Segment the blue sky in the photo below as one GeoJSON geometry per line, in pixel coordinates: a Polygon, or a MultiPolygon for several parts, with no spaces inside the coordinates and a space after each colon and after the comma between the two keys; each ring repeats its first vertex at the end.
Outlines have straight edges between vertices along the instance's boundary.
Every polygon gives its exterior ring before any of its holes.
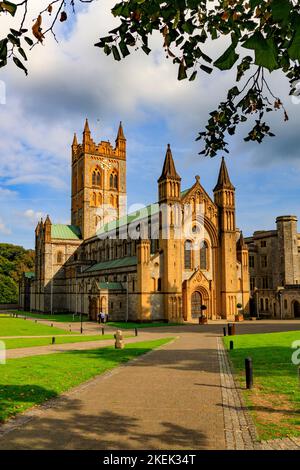
{"type": "MultiPolygon", "coordinates": [[[[93,5],[85,5],[69,23],[58,24],[59,45],[49,35],[44,46],[35,47],[29,54],[29,76],[27,77],[12,64],[1,70],[1,79],[6,83],[6,105],[0,105],[1,132],[0,151],[0,242],[17,243],[29,248],[34,246],[34,231],[38,218],[49,213],[53,222],[68,223],[70,219],[70,147],[74,130],[81,137],[85,118],[88,117],[94,141],[110,139],[114,143],[119,121],[123,121],[128,147],[127,175],[128,203],[148,203],[157,200],[157,179],[160,175],[167,143],[171,144],[177,169],[182,178],[182,189],[193,185],[195,175],[200,175],[201,182],[210,195],[216,182],[221,154],[213,159],[200,157],[201,143],[195,141],[198,131],[205,126],[208,115],[224,97],[234,75],[230,72],[225,74],[203,75],[195,82],[177,82],[177,69],[163,55],[160,36],[155,36],[151,44],[153,51],[149,57],[138,51],[118,64],[92,45],[116,24],[110,13],[111,0],[104,0],[93,5]]],[[[270,78],[273,90],[280,95],[288,111],[290,120],[284,124],[281,114],[277,113],[271,120],[277,137],[270,139],[261,145],[244,143],[243,138],[247,133],[246,126],[230,142],[230,154],[226,159],[231,179],[236,188],[237,210],[237,224],[247,236],[255,230],[274,229],[277,215],[294,214],[300,217],[299,203],[300,189],[299,127],[300,105],[293,104],[288,94],[288,86],[276,72],[270,78]]],[[[217,58],[226,46],[223,42],[210,47],[210,51],[217,58]]]]}

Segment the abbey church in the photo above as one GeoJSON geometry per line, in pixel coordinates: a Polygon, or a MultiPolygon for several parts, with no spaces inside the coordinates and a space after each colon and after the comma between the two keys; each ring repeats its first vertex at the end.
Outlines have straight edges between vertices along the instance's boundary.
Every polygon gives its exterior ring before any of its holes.
{"type": "Polygon", "coordinates": [[[72,184],[71,225],[54,224],[55,214],[38,223],[35,233],[35,247],[36,253],[35,272],[24,278],[20,294],[21,307],[26,310],[45,312],[65,312],[82,313],[94,321],[100,312],[107,313],[111,321],[155,321],[160,320],[174,322],[197,321],[203,311],[208,319],[234,319],[238,307],[246,314],[249,310],[249,282],[248,249],[241,232],[236,228],[235,203],[235,191],[223,158],[212,197],[202,188],[200,176],[196,176],[189,188],[181,188],[181,177],[177,172],[170,145],[162,159],[162,171],[158,169],[157,180],[158,197],[156,202],[133,213],[127,213],[126,162],[126,139],[120,123],[114,147],[109,141],[94,142],[86,120],[81,144],[74,135],[72,147],[72,184]]]}

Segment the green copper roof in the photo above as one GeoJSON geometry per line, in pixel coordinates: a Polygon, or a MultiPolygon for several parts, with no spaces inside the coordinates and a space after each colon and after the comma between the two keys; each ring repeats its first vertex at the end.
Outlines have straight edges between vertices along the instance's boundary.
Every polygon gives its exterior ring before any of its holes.
{"type": "Polygon", "coordinates": [[[56,224],[52,224],[51,229],[51,234],[52,238],[57,239],[76,240],[81,239],[81,234],[80,230],[77,226],[71,225],[56,224]]]}
{"type": "Polygon", "coordinates": [[[137,264],[137,258],[138,257],[135,256],[131,257],[126,257],[118,259],[98,263],[90,267],[84,271],[88,273],[91,272],[103,270],[107,270],[117,268],[133,266],[137,264]]]}
{"type": "Polygon", "coordinates": [[[35,273],[33,272],[25,272],[24,274],[25,278],[31,279],[35,277],[35,273]]]}
{"type": "Polygon", "coordinates": [[[100,282],[98,285],[100,289],[115,290],[124,290],[121,283],[117,282],[100,282]]]}
{"type": "MultiPolygon", "coordinates": [[[[133,213],[124,216],[114,221],[112,221],[104,225],[97,233],[97,236],[115,230],[118,228],[123,227],[133,222],[145,219],[149,216],[157,215],[159,211],[159,203],[153,203],[133,213]]],[[[185,196],[191,188],[189,188],[180,193],[181,199],[185,196]]]]}

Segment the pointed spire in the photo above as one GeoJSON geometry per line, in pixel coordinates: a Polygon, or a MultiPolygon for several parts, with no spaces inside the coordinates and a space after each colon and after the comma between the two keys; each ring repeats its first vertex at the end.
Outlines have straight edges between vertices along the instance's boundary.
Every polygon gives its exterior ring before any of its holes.
{"type": "Polygon", "coordinates": [[[247,248],[247,246],[244,240],[243,234],[241,230],[240,235],[240,237],[237,243],[237,250],[239,251],[246,250],[247,248]]]}
{"type": "Polygon", "coordinates": [[[117,136],[117,140],[126,140],[125,137],[122,124],[122,122],[121,120],[119,127],[117,136]]]}
{"type": "Polygon", "coordinates": [[[75,132],[74,135],[72,146],[73,146],[73,147],[78,145],[77,136],[75,132]]]}
{"type": "Polygon", "coordinates": [[[171,148],[169,143],[168,145],[166,155],[163,168],[162,173],[158,181],[159,182],[160,182],[168,178],[173,179],[175,179],[180,181],[181,179],[176,170],[173,158],[171,148]]]}
{"type": "Polygon", "coordinates": [[[84,129],[84,133],[90,133],[89,125],[88,123],[88,119],[86,118],[84,129]]]}
{"type": "Polygon", "coordinates": [[[223,189],[229,189],[233,190],[235,189],[230,180],[227,168],[224,157],[222,157],[222,160],[219,173],[217,185],[215,186],[214,191],[220,190],[223,189]]]}
{"type": "Polygon", "coordinates": [[[52,223],[50,219],[49,215],[47,215],[44,225],[51,225],[52,223]]]}

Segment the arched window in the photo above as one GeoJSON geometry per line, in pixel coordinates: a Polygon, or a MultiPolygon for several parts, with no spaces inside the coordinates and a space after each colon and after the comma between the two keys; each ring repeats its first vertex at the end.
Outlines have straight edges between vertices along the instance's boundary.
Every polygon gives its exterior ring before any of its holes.
{"type": "Polygon", "coordinates": [[[114,170],[114,172],[110,174],[110,188],[113,189],[118,189],[118,176],[116,172],[114,170]]]}
{"type": "Polygon", "coordinates": [[[208,268],[208,245],[206,241],[204,241],[201,248],[200,249],[200,269],[203,270],[207,270],[208,268]]]}
{"type": "Polygon", "coordinates": [[[101,206],[102,204],[102,195],[100,192],[98,195],[98,206],[101,206]]]}
{"type": "Polygon", "coordinates": [[[264,301],[262,297],[260,300],[260,310],[263,311],[264,309],[264,301]]]}
{"type": "Polygon", "coordinates": [[[62,264],[62,256],[63,256],[61,251],[60,250],[57,254],[57,262],[58,264],[62,264]]]}
{"type": "Polygon", "coordinates": [[[101,185],[101,173],[99,169],[97,168],[93,171],[92,176],[92,185],[100,187],[101,185]]]}
{"type": "Polygon", "coordinates": [[[186,240],[184,246],[184,265],[185,269],[192,269],[192,242],[188,240],[186,240]]]}

